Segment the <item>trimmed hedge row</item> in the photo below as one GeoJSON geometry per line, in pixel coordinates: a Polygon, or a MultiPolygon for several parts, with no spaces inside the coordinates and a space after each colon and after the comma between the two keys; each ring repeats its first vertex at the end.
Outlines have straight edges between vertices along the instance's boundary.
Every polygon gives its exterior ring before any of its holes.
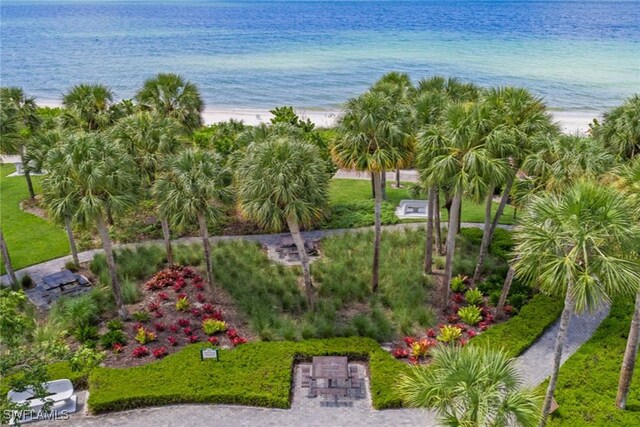
{"type": "MultiPolygon", "coordinates": [[[[627,409],[623,411],[616,409],[615,404],[619,375],[634,306],[633,298],[614,300],[609,316],[603,321],[590,340],[585,343],[561,368],[555,396],[560,408],[552,414],[548,425],[555,426],[640,426],[640,374],[637,367],[630,389],[627,402],[627,409]]],[[[541,393],[546,390],[547,381],[540,386],[541,393]]]]}
{"type": "Polygon", "coordinates": [[[533,344],[548,328],[554,324],[562,312],[563,306],[563,301],[542,294],[536,294],[529,303],[524,306],[517,315],[506,321],[489,329],[470,341],[473,345],[497,347],[503,347],[509,357],[517,357],[533,344]]]}
{"type": "Polygon", "coordinates": [[[407,369],[406,365],[396,360],[373,340],[366,338],[338,338],[325,340],[311,340],[300,342],[256,342],[243,345],[233,350],[220,350],[220,362],[200,361],[200,344],[192,345],[160,361],[137,367],[123,369],[95,368],[89,378],[90,394],[88,404],[93,414],[130,409],[135,407],[184,403],[220,403],[282,408],[289,408],[293,360],[310,360],[311,356],[326,355],[344,355],[356,360],[370,360],[372,401],[375,408],[380,409],[401,406],[401,401],[395,393],[395,383],[400,372],[407,369]]]}

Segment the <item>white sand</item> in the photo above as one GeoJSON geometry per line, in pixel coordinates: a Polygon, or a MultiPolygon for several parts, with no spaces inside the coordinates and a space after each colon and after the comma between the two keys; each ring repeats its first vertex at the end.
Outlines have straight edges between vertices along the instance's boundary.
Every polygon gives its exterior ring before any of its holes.
{"type": "MultiPolygon", "coordinates": [[[[266,109],[224,109],[212,107],[213,108],[205,108],[203,115],[204,124],[210,124],[227,121],[231,119],[237,120],[241,120],[248,125],[257,125],[261,123],[268,123],[273,115],[266,109]]],[[[553,118],[560,126],[563,132],[572,134],[578,132],[582,134],[587,133],[589,123],[595,118],[601,119],[603,113],[592,111],[552,111],[553,118]]],[[[303,119],[309,118],[317,127],[331,127],[335,125],[340,114],[340,110],[316,110],[296,109],[296,113],[303,119]]],[[[60,100],[42,99],[37,99],[38,105],[44,106],[57,107],[61,106],[60,100]]]]}

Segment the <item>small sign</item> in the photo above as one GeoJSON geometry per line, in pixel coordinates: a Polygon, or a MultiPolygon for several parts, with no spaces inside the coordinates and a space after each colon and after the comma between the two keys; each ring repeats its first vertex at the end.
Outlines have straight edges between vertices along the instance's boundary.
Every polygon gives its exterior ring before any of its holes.
{"type": "Polygon", "coordinates": [[[201,359],[202,361],[206,359],[215,359],[216,361],[220,360],[218,358],[218,349],[210,348],[204,348],[202,349],[201,350],[201,359]]]}

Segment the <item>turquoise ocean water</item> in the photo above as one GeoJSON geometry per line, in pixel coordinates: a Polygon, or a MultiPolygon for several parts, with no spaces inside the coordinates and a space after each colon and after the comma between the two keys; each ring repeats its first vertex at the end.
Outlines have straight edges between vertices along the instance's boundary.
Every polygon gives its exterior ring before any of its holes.
{"type": "Polygon", "coordinates": [[[0,7],[0,84],[17,85],[41,99],[59,100],[66,89],[79,82],[101,82],[109,85],[119,98],[131,97],[147,77],[159,72],[178,72],[199,85],[208,106],[219,108],[270,108],[284,103],[307,108],[332,109],[363,90],[384,73],[391,70],[406,71],[415,79],[435,74],[454,75],[484,85],[524,85],[545,98],[549,106],[563,110],[602,110],[617,104],[640,89],[640,1],[498,1],[259,1],[2,1],[0,7]]]}

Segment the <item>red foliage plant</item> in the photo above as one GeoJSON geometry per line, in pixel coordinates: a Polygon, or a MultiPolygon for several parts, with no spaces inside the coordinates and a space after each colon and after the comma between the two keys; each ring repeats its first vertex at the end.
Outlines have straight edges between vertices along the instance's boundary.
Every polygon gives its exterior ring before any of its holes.
{"type": "Polygon", "coordinates": [[[430,338],[436,338],[437,336],[437,330],[436,332],[433,328],[429,328],[427,331],[427,336],[430,338]]]}
{"type": "Polygon", "coordinates": [[[193,334],[189,336],[188,337],[188,341],[189,339],[190,343],[194,343],[198,342],[199,339],[197,335],[193,334]]]}
{"type": "Polygon", "coordinates": [[[164,292],[159,292],[157,295],[160,300],[164,301],[169,300],[169,296],[168,293],[164,292]]]}
{"type": "Polygon", "coordinates": [[[183,327],[188,327],[190,324],[190,320],[185,318],[182,318],[178,319],[178,324],[179,326],[185,328],[183,327]]]}
{"type": "Polygon", "coordinates": [[[232,339],[238,336],[237,331],[236,329],[230,328],[232,329],[228,329],[226,333],[229,338],[232,339]]]}
{"type": "Polygon", "coordinates": [[[202,311],[196,308],[192,308],[190,312],[194,317],[198,318],[202,316],[202,311]]]}
{"type": "Polygon", "coordinates": [[[164,323],[160,322],[156,322],[155,324],[154,322],[154,327],[157,332],[161,332],[165,330],[166,329],[166,325],[164,323]]]}
{"type": "Polygon", "coordinates": [[[246,338],[241,337],[236,335],[231,340],[232,343],[234,347],[243,344],[247,342],[246,338]]]}
{"type": "Polygon", "coordinates": [[[219,340],[218,337],[214,336],[210,336],[207,341],[213,345],[217,345],[219,344],[219,340]]]}
{"type": "Polygon", "coordinates": [[[202,293],[197,293],[196,296],[196,300],[201,303],[205,303],[206,299],[205,295],[202,293]]]}
{"type": "Polygon", "coordinates": [[[454,293],[452,298],[455,303],[460,304],[464,303],[465,299],[464,294],[460,293],[454,293]]]}
{"type": "Polygon", "coordinates": [[[184,334],[188,336],[191,335],[192,335],[193,331],[191,327],[185,327],[183,330],[184,334]]]}
{"type": "Polygon", "coordinates": [[[140,358],[149,355],[149,348],[145,346],[137,346],[139,347],[135,347],[132,353],[133,357],[140,358]]]}
{"type": "Polygon", "coordinates": [[[396,358],[404,358],[408,357],[410,351],[405,348],[400,347],[396,347],[392,352],[392,355],[396,358]]]}
{"type": "Polygon", "coordinates": [[[156,358],[161,358],[165,357],[168,353],[166,348],[164,347],[160,347],[158,348],[153,350],[153,356],[156,358]]]}
{"type": "Polygon", "coordinates": [[[153,312],[159,310],[160,310],[161,304],[161,302],[159,301],[153,301],[149,303],[147,307],[149,311],[153,312]]]}
{"type": "Polygon", "coordinates": [[[172,324],[168,327],[171,332],[176,333],[179,331],[179,326],[174,324],[172,324]]]}
{"type": "Polygon", "coordinates": [[[172,336],[169,336],[167,339],[171,346],[176,346],[178,342],[176,338],[172,336]]]}

